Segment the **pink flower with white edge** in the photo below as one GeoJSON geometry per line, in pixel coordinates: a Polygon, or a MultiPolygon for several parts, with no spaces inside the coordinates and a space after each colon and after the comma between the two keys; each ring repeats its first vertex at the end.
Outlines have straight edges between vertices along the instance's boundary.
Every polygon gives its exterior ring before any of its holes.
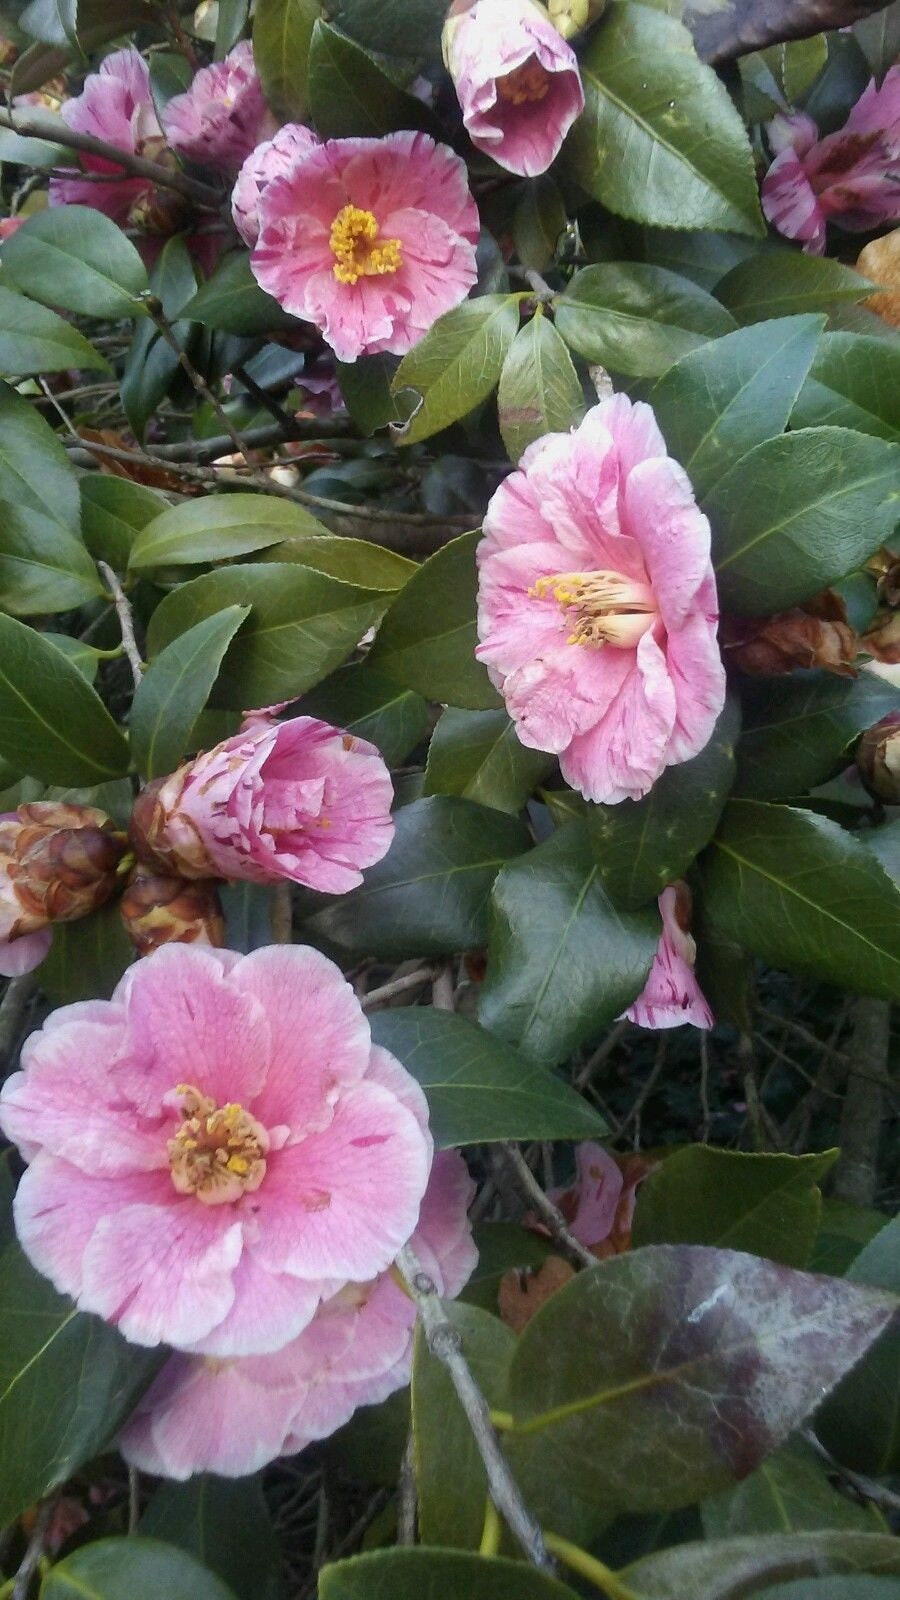
{"type": "Polygon", "coordinates": [[[474,145],[506,169],[528,178],[545,172],[556,157],[569,130],[586,104],[577,60],[571,46],[560,36],[543,7],[532,0],[475,0],[463,9],[452,8],[444,32],[444,54],[463,113],[463,121],[474,145]]]}
{"type": "Polygon", "coordinates": [[[353,138],[329,141],[292,165],[290,172],[269,182],[260,198],[260,234],[250,262],[259,284],[289,312],[318,326],[340,360],[351,363],[364,354],[408,352],[439,317],[461,303],[477,279],[475,248],[479,232],[478,212],[469,190],[465,163],[448,148],[421,132],[396,132],[381,139],[353,138]]]}
{"type": "Polygon", "coordinates": [[[257,146],[244,161],[232,192],[231,206],[234,223],[244,242],[251,247],[256,243],[260,230],[259,205],[261,194],[271,180],[288,172],[294,160],[302,157],[319,146],[320,141],[310,129],[301,124],[290,123],[285,125],[270,139],[257,146]]]}
{"type": "Polygon", "coordinates": [[[379,751],[369,742],[309,716],[275,722],[276,706],[247,714],[241,732],[144,788],[134,805],[129,832],[138,854],[166,870],[187,878],[219,877],[268,884],[287,879],[326,893],[342,894],[362,883],[362,870],[384,857],[393,839],[391,776],[379,751]]]}
{"type": "Polygon", "coordinates": [[[224,59],[198,71],[188,90],[168,101],[162,112],[163,127],[170,144],[184,159],[235,174],[255,148],[274,134],[277,125],[266,105],[262,85],[255,67],[252,44],[245,39],[235,46],[224,59]]]}
{"type": "MultiPolygon", "coordinates": [[[[61,116],[71,129],[100,138],[127,153],[158,162],[165,143],[151,93],[148,65],[136,49],[129,48],[111,54],[102,62],[97,72],[87,75],[81,95],[63,102],[61,116]]],[[[49,198],[50,205],[79,204],[97,209],[120,224],[129,221],[133,208],[146,205],[156,188],[148,178],[132,176],[107,158],[83,152],[80,158],[84,174],[73,171],[50,177],[49,198]]]]}
{"type": "Polygon", "coordinates": [[[643,991],[624,1014],[627,1019],[645,1028],[655,1030],[671,1028],[687,1023],[704,1030],[714,1026],[714,1017],[695,977],[696,945],[689,931],[691,902],[690,891],[684,882],[667,886],[658,899],[662,928],[659,944],[643,991]]]}
{"type": "Polygon", "coordinates": [[[820,140],[816,123],[806,114],[776,117],[768,127],[769,141],[777,155],[762,181],[761,206],[768,220],[782,235],[801,241],[807,253],[822,254],[825,250],[827,221],[832,220],[848,231],[866,231],[900,220],[900,65],[892,67],[879,90],[873,78],[856,104],[842,129],[820,140]]]}
{"type": "MultiPolygon", "coordinates": [[[[119,1445],[127,1461],[140,1470],[179,1480],[204,1471],[237,1477],[257,1471],[278,1456],[295,1453],[314,1440],[326,1437],[347,1421],[358,1406],[379,1402],[409,1381],[416,1310],[391,1270],[369,1283],[346,1288],[322,1305],[310,1325],[281,1351],[266,1356],[220,1361],[182,1355],[173,1356],[150,1388],[123,1432],[119,1445]]],[[[475,1190],[460,1154],[446,1150],[436,1156],[411,1246],[445,1298],[455,1297],[467,1281],[478,1258],[466,1212],[475,1190]]]]}
{"type": "Polygon", "coordinates": [[[349,1283],[365,1284],[388,1268],[416,1226],[433,1154],[421,1092],[397,1061],[371,1044],[369,1026],[351,987],[332,963],[314,949],[289,945],[261,948],[248,955],[172,943],[139,961],[121,980],[111,999],[62,1007],[25,1044],[22,1069],[8,1080],[0,1097],[0,1126],[30,1163],[16,1194],[14,1212],[19,1241],[34,1266],[84,1309],[107,1319],[138,1345],[166,1344],[219,1359],[277,1351],[309,1325],[320,1303],[349,1283]]]}
{"type": "Polygon", "coordinates": [[[617,394],[593,407],[572,434],[550,434],[532,444],[489,502],[479,552],[478,659],[485,663],[525,746],[558,754],[563,777],[588,800],[609,803],[642,797],[668,766],[688,760],[706,746],[724,702],[725,675],[717,644],[717,595],[710,555],[710,531],[683,468],[670,458],[650,407],[617,394]]]}

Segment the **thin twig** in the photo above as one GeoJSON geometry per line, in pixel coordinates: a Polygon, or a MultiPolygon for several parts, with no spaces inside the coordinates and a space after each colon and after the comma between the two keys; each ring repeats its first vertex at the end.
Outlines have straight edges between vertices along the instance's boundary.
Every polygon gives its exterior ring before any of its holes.
{"type": "Polygon", "coordinates": [[[708,1143],[711,1129],[711,1115],[709,1099],[709,1054],[707,1033],[701,1029],[699,1046],[701,1063],[700,1086],[700,1099],[702,1118],[700,1137],[700,1142],[704,1144],[708,1143]]]}
{"type": "Polygon", "coordinates": [[[656,1054],[653,1067],[626,1117],[617,1130],[617,1137],[622,1134],[633,1120],[635,1126],[633,1145],[634,1150],[640,1149],[641,1122],[643,1110],[663,1072],[666,1060],[668,1048],[667,1035],[661,1034],[657,1043],[656,1054]]]}
{"type": "Polygon", "coordinates": [[[293,942],[293,905],[291,884],[286,881],[277,884],[273,890],[270,911],[270,925],[274,943],[289,944],[293,942]]]}
{"type": "Polygon", "coordinates": [[[597,1069],[612,1052],[620,1040],[628,1031],[632,1024],[626,1019],[620,1019],[610,1030],[602,1042],[579,1070],[573,1084],[579,1090],[585,1088],[597,1069]]]}
{"type": "Polygon", "coordinates": [[[219,209],[224,198],[220,191],[181,172],[120,149],[110,143],[74,129],[54,113],[16,108],[14,112],[9,109],[0,109],[0,127],[8,128],[21,136],[35,138],[104,158],[135,175],[147,178],[160,187],[171,189],[205,207],[219,209]]]}
{"type": "Polygon", "coordinates": [[[186,351],[179,343],[168,320],[158,297],[147,293],[142,299],[164,342],[169,346],[199,397],[209,404],[229,439],[236,454],[242,457],[244,448],[241,437],[219,401],[191,360],[186,351]]]}
{"type": "Polygon", "coordinates": [[[578,1267],[590,1268],[596,1266],[598,1260],[571,1233],[560,1211],[544,1192],[516,1144],[504,1142],[500,1147],[525,1198],[547,1227],[555,1241],[567,1257],[578,1267]]]}
{"type": "Polygon", "coordinates": [[[890,1053],[890,1002],[860,995],[854,1002],[854,1024],[850,1044],[851,1063],[840,1124],[840,1156],[834,1170],[832,1192],[835,1198],[860,1206],[871,1206],[874,1202],[878,1181],[878,1161],[881,1126],[884,1113],[884,1084],[865,1070],[870,1067],[880,1069],[879,1076],[891,1086],[887,1071],[890,1053]]]}
{"type": "Polygon", "coordinates": [[[41,1504],[38,1510],[34,1526],[23,1558],[16,1573],[10,1600],[26,1600],[30,1589],[31,1581],[44,1553],[44,1546],[48,1531],[56,1506],[57,1496],[52,1496],[41,1504]]]}
{"type": "Polygon", "coordinates": [[[238,363],[233,366],[232,371],[233,375],[243,387],[275,420],[281,437],[286,439],[291,437],[293,418],[249,373],[243,364],[238,363]]]}
{"type": "Polygon", "coordinates": [[[129,1535],[135,1535],[140,1518],[140,1478],[138,1470],[132,1466],[128,1466],[128,1487],[129,1491],[128,1506],[128,1518],[127,1531],[129,1535]]]}
{"type": "Polygon", "coordinates": [[[861,1497],[877,1506],[888,1515],[894,1516],[900,1513],[900,1495],[878,1481],[846,1467],[834,1458],[810,1428],[802,1431],[805,1439],[832,1471],[836,1474],[861,1497]]]}
{"type": "Polygon", "coordinates": [[[104,561],[100,560],[97,564],[109,587],[119,622],[124,650],[130,666],[135,689],[140,687],[143,676],[143,664],[135,637],[131,607],[118,578],[113,569],[104,561]]]}
{"type": "Polygon", "coordinates": [[[412,1428],[410,1428],[401,1466],[398,1484],[397,1543],[402,1546],[412,1546],[416,1539],[417,1507],[417,1493],[415,1463],[414,1438],[412,1428]]]}
{"type": "Polygon", "coordinates": [[[360,997],[360,1004],[365,1012],[387,1003],[396,997],[421,987],[432,978],[434,970],[431,966],[425,966],[414,972],[395,978],[360,997]]]}

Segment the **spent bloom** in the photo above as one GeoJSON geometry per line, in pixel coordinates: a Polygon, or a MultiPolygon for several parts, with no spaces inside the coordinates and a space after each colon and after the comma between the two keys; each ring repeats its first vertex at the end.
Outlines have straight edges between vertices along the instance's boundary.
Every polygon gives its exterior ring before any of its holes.
{"type": "Polygon", "coordinates": [[[120,912],[125,931],[141,956],[170,942],[195,943],[221,948],[226,944],[226,925],[216,882],[211,880],[186,879],[156,872],[144,862],[138,862],[130,872],[120,903],[120,912]]]}
{"type": "Polygon", "coordinates": [[[637,1187],[653,1168],[654,1163],[641,1156],[614,1157],[593,1141],[579,1143],[575,1150],[576,1180],[571,1186],[551,1191],[550,1196],[562,1214],[572,1235],[583,1245],[602,1259],[629,1249],[637,1187]]]}
{"type": "Polygon", "coordinates": [[[900,219],[900,64],[891,68],[879,89],[872,79],[840,130],[820,140],[816,123],[806,114],[776,117],[768,126],[769,140],[776,155],[762,182],[761,203],[767,219],[783,235],[802,242],[807,253],[823,254],[828,220],[850,231],[866,231],[900,219]]]}
{"type": "MultiPolygon", "coordinates": [[[[390,1270],[363,1284],[348,1285],[322,1305],[307,1328],[280,1351],[264,1356],[217,1360],[180,1354],[170,1358],[125,1428],[120,1444],[125,1459],[141,1470],[180,1480],[203,1471],[233,1477],[252,1473],[280,1455],[293,1454],[343,1425],[359,1405],[378,1403],[409,1381],[415,1318],[414,1304],[390,1270]]],[[[461,1156],[454,1150],[437,1154],[411,1245],[444,1297],[454,1297],[468,1280],[477,1258],[466,1211],[474,1189],[461,1156]]]]}
{"type": "MultiPolygon", "coordinates": [[[[159,162],[165,142],[151,94],[149,70],[138,50],[128,47],[106,57],[96,73],[88,74],[81,94],[62,103],[61,116],[71,129],[99,138],[128,153],[159,162]]],[[[80,159],[85,173],[67,172],[50,178],[49,201],[51,205],[80,204],[99,210],[120,224],[127,222],[135,211],[145,209],[156,192],[151,180],[124,173],[122,168],[104,157],[83,152],[80,159]]]]}
{"type": "Polygon", "coordinates": [[[126,973],[109,1001],[89,1001],[58,1009],[25,1044],[21,1070],[8,1079],[0,1096],[0,1126],[30,1163],[15,1195],[14,1214],[19,1241],[34,1266],[80,1306],[116,1325],[134,1343],[188,1349],[216,1358],[276,1351],[309,1324],[319,1304],[349,1283],[367,1283],[388,1268],[416,1225],[433,1154],[420,1089],[397,1061],[371,1043],[369,1026],[352,989],[332,963],[314,949],[287,945],[264,947],[247,956],[175,943],[144,957],[126,973]]]}
{"type": "Polygon", "coordinates": [[[662,920],[662,930],[657,950],[644,989],[623,1015],[631,1021],[645,1028],[654,1030],[665,1029],[688,1023],[705,1030],[714,1026],[714,1017],[695,977],[696,945],[690,931],[691,896],[687,885],[680,881],[668,886],[659,897],[658,904],[662,920]]]}
{"type": "Polygon", "coordinates": [[[530,178],[545,172],[555,158],[569,129],[583,110],[585,101],[577,60],[571,46],[562,38],[542,6],[531,0],[475,0],[464,9],[452,8],[444,32],[444,53],[463,113],[463,121],[474,145],[511,172],[530,178]]]}
{"type": "Polygon", "coordinates": [[[361,870],[384,857],[393,838],[391,778],[380,752],[371,743],[311,717],[297,717],[278,724],[271,715],[281,706],[249,713],[240,732],[180,767],[174,774],[148,785],[137,799],[132,813],[131,836],[138,854],[165,871],[187,878],[227,878],[267,884],[287,879],[327,893],[343,893],[361,884],[361,870]]]}
{"type": "Polygon", "coordinates": [[[367,353],[406,353],[440,316],[462,302],[476,280],[475,247],[480,230],[477,209],[469,191],[465,164],[448,148],[421,132],[396,132],[381,139],[353,138],[329,141],[293,163],[287,173],[267,183],[259,201],[260,233],[250,261],[257,280],[287,311],[318,326],[339,359],[350,362],[367,353]]]}
{"type": "Polygon", "coordinates": [[[52,940],[52,923],[78,920],[100,908],[114,895],[117,885],[117,870],[125,849],[125,838],[103,812],[89,807],[58,802],[35,802],[21,805],[16,812],[0,815],[0,973],[9,977],[32,970],[45,958],[52,940]]]}
{"type": "Polygon", "coordinates": [[[668,456],[651,408],[620,393],[594,406],[572,434],[550,434],[535,442],[489,501],[479,553],[478,654],[502,694],[523,745],[558,754],[563,777],[588,800],[611,803],[643,796],[667,766],[688,760],[706,746],[724,702],[725,677],[716,639],[717,596],[710,556],[710,531],[683,468],[668,456]]]}
{"type": "Polygon", "coordinates": [[[259,206],[261,194],[272,179],[289,171],[294,160],[303,157],[318,146],[320,141],[310,129],[301,124],[290,123],[283,126],[272,138],[260,144],[248,155],[241,168],[232,193],[231,206],[234,223],[245,243],[251,247],[256,243],[260,229],[259,206]]]}
{"type": "Polygon", "coordinates": [[[162,112],[165,133],[172,148],[189,161],[235,173],[259,143],[270,138],[275,131],[276,124],[266,105],[262,85],[255,67],[252,44],[245,39],[235,46],[224,59],[198,71],[187,91],[170,99],[162,112]]]}

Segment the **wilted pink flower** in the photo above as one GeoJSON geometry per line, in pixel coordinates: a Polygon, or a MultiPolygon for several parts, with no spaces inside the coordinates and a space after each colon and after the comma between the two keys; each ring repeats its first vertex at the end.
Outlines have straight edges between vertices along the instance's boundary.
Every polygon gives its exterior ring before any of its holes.
{"type": "Polygon", "coordinates": [[[300,716],[279,724],[270,717],[277,707],[248,714],[241,732],[180,767],[173,775],[148,785],[135,802],[130,831],[138,853],[186,879],[218,877],[268,883],[288,879],[327,893],[343,893],[362,883],[361,869],[383,858],[393,838],[391,778],[380,752],[370,743],[316,719],[300,716]]]}
{"type": "Polygon", "coordinates": [[[660,1030],[689,1023],[703,1030],[714,1026],[714,1017],[695,977],[696,945],[690,933],[690,894],[686,884],[680,882],[668,886],[659,897],[658,902],[663,924],[658,948],[644,989],[623,1015],[631,1021],[647,1029],[660,1030]]]}
{"type": "Polygon", "coordinates": [[[763,212],[775,228],[785,236],[802,241],[807,253],[824,253],[827,221],[833,220],[848,231],[867,231],[886,223],[900,221],[900,64],[888,71],[880,90],[872,79],[841,130],[820,140],[815,122],[805,114],[775,118],[768,128],[770,144],[777,153],[763,180],[761,197],[763,212]]]}
{"type": "Polygon", "coordinates": [[[0,1125],[30,1163],[15,1196],[15,1221],[20,1243],[35,1267],[84,1309],[115,1323],[130,1341],[149,1346],[164,1343],[217,1358],[277,1351],[309,1324],[320,1302],[349,1282],[366,1283],[388,1267],[416,1225],[432,1159],[420,1090],[398,1062],[371,1044],[369,1027],[353,991],[335,966],[316,950],[287,944],[259,949],[248,955],[171,943],[139,961],[122,979],[110,999],[62,1007],[25,1044],[22,1070],[8,1080],[0,1097],[0,1125]]]}
{"type": "MultiPolygon", "coordinates": [[[[180,1480],[204,1471],[236,1477],[257,1471],[279,1455],[292,1454],[343,1426],[359,1405],[377,1403],[409,1381],[415,1307],[390,1270],[368,1284],[347,1287],[322,1305],[305,1331],[276,1354],[223,1361],[180,1355],[171,1358],[126,1426],[120,1443],[125,1459],[141,1470],[180,1480]]],[[[411,1246],[444,1297],[455,1297],[470,1275],[477,1257],[466,1213],[474,1189],[461,1156],[453,1150],[437,1154],[411,1246]]]]}
{"type": "Polygon", "coordinates": [[[532,0],[463,0],[466,9],[452,9],[444,33],[445,58],[459,99],[465,126],[475,146],[508,170],[530,178],[545,172],[557,155],[568,131],[584,108],[584,96],[577,60],[571,46],[560,36],[543,7],[532,0]]]}
{"type": "Polygon", "coordinates": [[[271,180],[288,172],[295,159],[301,158],[319,146],[320,141],[310,129],[301,124],[290,123],[283,126],[273,138],[258,145],[247,157],[242,166],[233,190],[231,204],[234,223],[245,243],[251,247],[256,243],[260,229],[259,204],[261,194],[271,180]]]}
{"type": "Polygon", "coordinates": [[[601,1257],[629,1248],[637,1187],[653,1166],[643,1156],[615,1158],[597,1143],[589,1141],[578,1144],[575,1154],[577,1176],[574,1185],[551,1191],[549,1196],[561,1211],[573,1236],[582,1244],[601,1257]]]}
{"type": "Polygon", "coordinates": [[[716,641],[717,596],[710,556],[710,531],[683,468],[669,457],[650,407],[619,394],[593,407],[573,434],[550,434],[532,444],[489,502],[479,553],[478,658],[486,664],[525,746],[559,754],[562,775],[588,800],[611,803],[645,794],[667,766],[688,760],[706,746],[724,701],[725,677],[716,641]]]}
{"type": "Polygon", "coordinates": [[[167,138],[173,149],[190,161],[235,174],[256,146],[273,135],[277,125],[266,105],[261,82],[255,67],[252,44],[246,39],[237,44],[224,59],[198,71],[188,90],[172,98],[163,109],[162,118],[167,138]]]}
{"type": "Polygon", "coordinates": [[[340,360],[351,362],[361,355],[381,352],[406,353],[441,315],[461,303],[476,280],[475,246],[479,230],[477,209],[468,188],[466,168],[461,158],[423,133],[398,132],[379,139],[353,138],[330,141],[294,163],[288,173],[269,182],[260,199],[260,235],[250,263],[258,281],[287,311],[318,326],[340,360]]]}
{"type": "MultiPolygon", "coordinates": [[[[105,57],[97,72],[87,75],[81,95],[63,102],[60,115],[70,128],[104,140],[125,152],[158,161],[165,143],[151,93],[148,66],[136,48],[127,48],[105,57]]],[[[80,158],[83,172],[50,176],[49,199],[50,205],[81,204],[98,210],[119,223],[127,223],[134,208],[147,204],[155,188],[148,178],[132,176],[106,158],[83,152],[80,158]]]]}
{"type": "Polygon", "coordinates": [[[296,380],[296,386],[302,396],[301,412],[324,418],[344,409],[344,399],[337,377],[333,359],[325,357],[311,366],[306,366],[296,380]]]}

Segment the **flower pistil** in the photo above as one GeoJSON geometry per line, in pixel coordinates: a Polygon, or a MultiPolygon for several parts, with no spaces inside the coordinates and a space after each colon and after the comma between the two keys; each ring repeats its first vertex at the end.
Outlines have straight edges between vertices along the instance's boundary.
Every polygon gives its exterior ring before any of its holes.
{"type": "Polygon", "coordinates": [[[600,648],[607,644],[622,648],[634,648],[642,637],[654,626],[658,615],[655,597],[650,586],[609,570],[552,574],[539,579],[528,592],[534,599],[554,599],[572,623],[572,631],[565,641],[570,644],[600,648]]]}
{"type": "Polygon", "coordinates": [[[339,211],[332,224],[329,239],[330,248],[335,258],[333,273],[338,282],[354,285],[361,276],[381,276],[395,273],[402,265],[401,241],[395,237],[378,241],[379,225],[374,213],[349,204],[339,211]]]}
{"type": "Polygon", "coordinates": [[[266,1173],[266,1155],[271,1144],[266,1129],[237,1102],[218,1107],[212,1099],[188,1084],[179,1084],[173,1094],[180,1104],[182,1123],[168,1145],[172,1183],[179,1193],[195,1195],[203,1204],[214,1205],[232,1202],[259,1188],[266,1173]]]}

